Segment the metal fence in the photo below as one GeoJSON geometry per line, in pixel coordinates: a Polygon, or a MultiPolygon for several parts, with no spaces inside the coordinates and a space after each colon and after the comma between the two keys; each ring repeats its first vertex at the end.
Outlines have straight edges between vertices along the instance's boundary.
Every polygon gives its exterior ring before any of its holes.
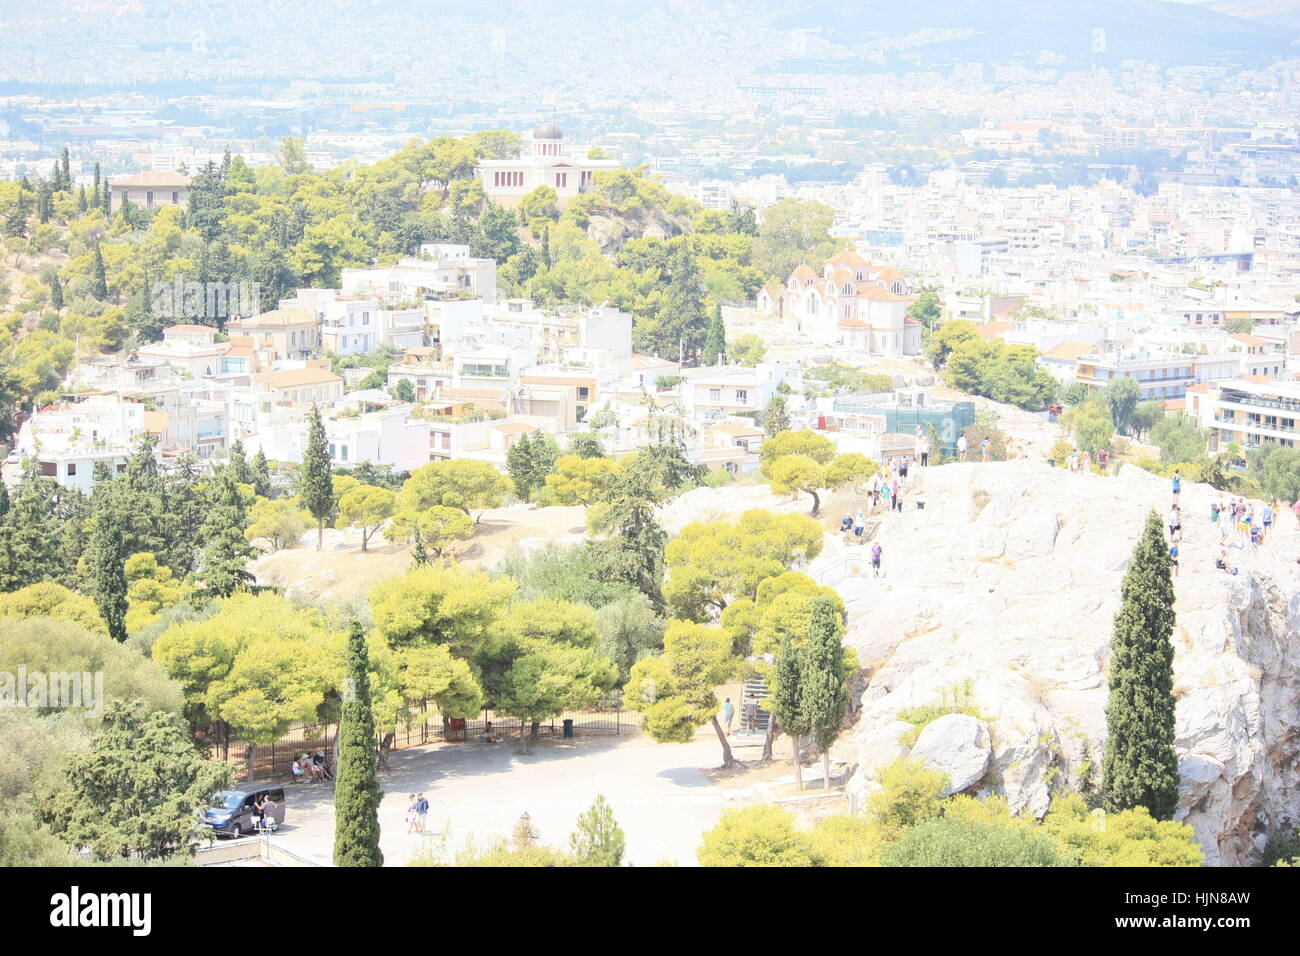
{"type": "MultiPolygon", "coordinates": [[[[249,744],[243,740],[212,735],[204,737],[213,758],[226,760],[243,769],[246,779],[261,780],[292,776],[291,763],[302,753],[323,750],[330,759],[337,727],[333,724],[299,724],[294,725],[272,745],[258,745],[253,753],[252,777],[246,776],[249,765],[249,744]]],[[[398,726],[391,746],[393,750],[440,742],[479,742],[489,735],[507,742],[519,739],[521,724],[519,719],[485,710],[473,718],[449,718],[434,712],[421,722],[398,726]]],[[[559,738],[564,736],[565,724],[571,721],[573,736],[626,736],[640,733],[643,726],[642,713],[618,709],[567,712],[551,720],[524,727],[524,735],[531,738],[559,738]]]]}

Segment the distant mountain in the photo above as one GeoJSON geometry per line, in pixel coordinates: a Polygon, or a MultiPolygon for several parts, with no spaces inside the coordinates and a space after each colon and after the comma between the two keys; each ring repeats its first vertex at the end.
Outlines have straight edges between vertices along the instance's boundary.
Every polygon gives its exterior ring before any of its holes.
{"type": "MultiPolygon", "coordinates": [[[[1200,5],[1144,0],[1090,0],[1085,5],[1073,0],[913,0],[903,4],[892,0],[867,0],[853,5],[852,16],[827,18],[825,5],[819,0],[793,0],[775,25],[793,29],[811,29],[841,44],[857,44],[912,34],[925,60],[944,56],[985,61],[1030,56],[1049,49],[1075,63],[1116,63],[1124,59],[1158,59],[1171,63],[1247,63],[1300,54],[1300,48],[1291,46],[1292,37],[1267,24],[1237,17],[1200,5]],[[961,31],[946,38],[935,31],[961,31]]],[[[1224,0],[1231,3],[1300,7],[1300,0],[1224,0]]]]}
{"type": "Polygon", "coordinates": [[[1227,15],[1249,20],[1256,23],[1280,28],[1300,34],[1300,0],[1214,0],[1204,5],[1207,9],[1227,15]]]}

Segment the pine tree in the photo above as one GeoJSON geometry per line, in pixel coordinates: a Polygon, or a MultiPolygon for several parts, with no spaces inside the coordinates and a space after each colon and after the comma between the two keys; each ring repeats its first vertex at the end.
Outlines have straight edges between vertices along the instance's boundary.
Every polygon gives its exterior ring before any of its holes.
{"type": "Polygon", "coordinates": [[[353,622],[347,644],[347,679],[339,728],[339,751],[335,792],[335,827],[334,862],[335,866],[378,867],[383,865],[383,855],[379,845],[380,832],[378,810],[382,794],[376,776],[375,732],[370,693],[368,656],[364,632],[359,624],[353,622]]]}
{"type": "Polygon", "coordinates": [[[703,365],[715,365],[726,350],[725,326],[723,320],[720,304],[715,303],[704,338],[703,353],[703,365]]]}
{"type": "Polygon", "coordinates": [[[201,529],[201,540],[204,546],[203,577],[206,591],[210,594],[223,597],[228,596],[253,577],[244,568],[254,552],[244,533],[249,524],[246,504],[238,486],[228,469],[223,469],[210,484],[209,504],[201,529]]]}
{"type": "Polygon", "coordinates": [[[808,721],[811,733],[822,753],[824,786],[829,788],[829,749],[837,737],[847,709],[847,677],[844,666],[842,639],[843,627],[839,610],[830,598],[821,595],[812,601],[810,609],[808,653],[805,660],[806,668],[801,682],[802,710],[808,721]]]}
{"type": "Polygon", "coordinates": [[[61,576],[60,545],[61,529],[56,517],[56,501],[59,490],[53,479],[40,475],[39,468],[33,464],[26,468],[20,482],[14,489],[6,512],[0,523],[0,591],[12,591],[40,581],[54,580],[61,576]]]}
{"type": "Polygon", "coordinates": [[[5,234],[10,237],[27,237],[27,220],[29,212],[25,190],[20,185],[15,205],[6,216],[5,225],[5,234]]]}
{"type": "Polygon", "coordinates": [[[413,527],[412,567],[426,567],[429,563],[429,556],[423,540],[423,536],[417,521],[413,527]]]}
{"type": "Polygon", "coordinates": [[[791,736],[795,777],[798,788],[803,790],[802,769],[800,758],[801,740],[811,729],[810,721],[804,707],[804,694],[802,684],[805,671],[804,654],[788,636],[781,642],[776,656],[771,694],[768,700],[768,708],[782,730],[791,736]]]}
{"type": "Polygon", "coordinates": [[[309,416],[309,427],[307,445],[304,451],[301,472],[299,494],[302,505],[318,521],[318,551],[323,548],[323,530],[325,522],[332,518],[335,506],[329,450],[324,425],[318,408],[314,403],[309,416]]]}
{"type": "Polygon", "coordinates": [[[263,450],[259,448],[253,459],[251,469],[253,489],[256,495],[269,498],[273,494],[268,461],[263,450]]]}
{"type": "Polygon", "coordinates": [[[108,301],[109,292],[106,274],[106,270],[101,247],[97,243],[95,247],[93,266],[93,281],[91,292],[96,298],[102,301],[108,301]]]}
{"type": "Polygon", "coordinates": [[[570,848],[577,863],[582,866],[615,867],[620,866],[625,847],[625,837],[603,795],[597,795],[592,806],[578,817],[576,828],[570,837],[570,848]]]}
{"type": "Polygon", "coordinates": [[[79,213],[83,214],[87,212],[88,208],[88,200],[84,185],[79,187],[77,198],[77,208],[79,213]]]}
{"type": "Polygon", "coordinates": [[[1106,809],[1113,813],[1143,805],[1158,820],[1171,820],[1178,802],[1179,776],[1175,748],[1175,699],[1172,692],[1174,651],[1171,638],[1175,621],[1173,587],[1170,561],[1159,514],[1151,511],[1121,586],[1122,603],[1115,620],[1111,651],[1106,741],[1103,766],[1103,791],[1106,809]]]}
{"type": "Polygon", "coordinates": [[[127,637],[125,618],[128,606],[127,597],[128,584],[124,569],[124,545],[121,527],[111,509],[104,507],[96,515],[88,553],[90,574],[90,592],[112,638],[123,643],[127,637]]]}

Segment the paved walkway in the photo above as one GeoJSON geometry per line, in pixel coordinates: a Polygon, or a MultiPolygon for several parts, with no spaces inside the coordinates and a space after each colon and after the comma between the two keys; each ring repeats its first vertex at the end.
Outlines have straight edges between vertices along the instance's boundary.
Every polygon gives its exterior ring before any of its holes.
{"type": "MultiPolygon", "coordinates": [[[[626,837],[626,862],[646,866],[665,860],[692,866],[702,833],[713,826],[726,802],[723,793],[701,769],[718,766],[721,751],[711,730],[691,744],[656,744],[647,737],[532,741],[530,755],[519,755],[515,744],[442,744],[393,752],[379,782],[386,792],[380,807],[381,845],[388,865],[402,865],[445,830],[449,847],[461,847],[469,836],[480,846],[496,836],[508,836],[521,814],[527,812],[545,844],[565,847],[576,819],[600,793],[607,798],[626,837]],[[427,837],[406,833],[407,794],[423,790],[431,805],[427,837]]],[[[286,824],[279,830],[275,841],[294,853],[325,863],[331,859],[334,823],[332,791],[324,785],[304,784],[288,788],[286,824]]]]}

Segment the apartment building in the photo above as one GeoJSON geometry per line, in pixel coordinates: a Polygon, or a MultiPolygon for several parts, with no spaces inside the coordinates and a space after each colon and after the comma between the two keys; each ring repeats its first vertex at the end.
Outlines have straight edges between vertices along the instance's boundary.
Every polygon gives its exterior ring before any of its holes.
{"type": "Polygon", "coordinates": [[[1187,413],[1209,432],[1208,451],[1214,454],[1234,443],[1245,449],[1273,443],[1293,448],[1300,436],[1300,383],[1256,380],[1241,378],[1195,386],[1187,395],[1187,413]]]}

